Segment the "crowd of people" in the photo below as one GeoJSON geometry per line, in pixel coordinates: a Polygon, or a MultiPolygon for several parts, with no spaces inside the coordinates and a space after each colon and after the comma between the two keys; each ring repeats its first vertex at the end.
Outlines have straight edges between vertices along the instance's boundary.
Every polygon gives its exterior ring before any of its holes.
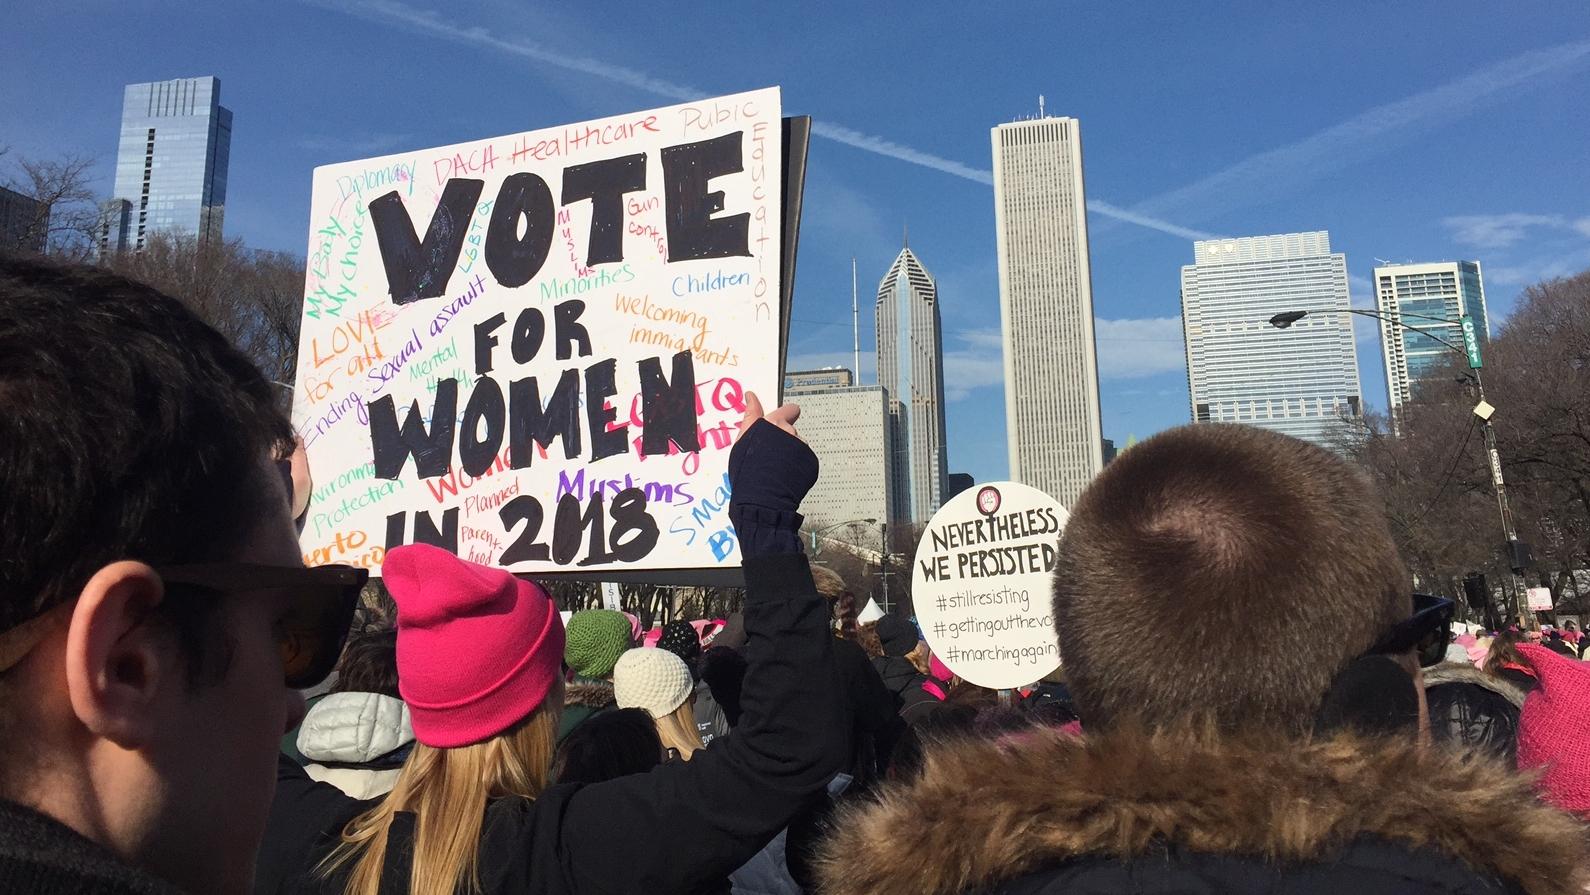
{"type": "Polygon", "coordinates": [[[1451,601],[1415,594],[1375,493],[1346,460],[1293,438],[1248,427],[1204,424],[1166,431],[1122,454],[1080,496],[1061,538],[1051,595],[1062,668],[1027,688],[1000,695],[956,678],[901,614],[860,624],[848,582],[802,555],[800,503],[820,473],[790,404],[766,413],[752,394],[729,460],[730,516],[744,556],[745,607],[731,618],[644,626],[610,609],[564,615],[537,583],[421,543],[390,549],[380,572],[397,610],[390,627],[355,624],[366,575],[356,568],[304,566],[295,531],[308,483],[277,388],[220,336],[167,296],[99,270],[0,259],[0,891],[50,893],[798,893],[1583,892],[1590,879],[1590,675],[1579,630],[1486,633],[1454,626],[1451,601]]]}

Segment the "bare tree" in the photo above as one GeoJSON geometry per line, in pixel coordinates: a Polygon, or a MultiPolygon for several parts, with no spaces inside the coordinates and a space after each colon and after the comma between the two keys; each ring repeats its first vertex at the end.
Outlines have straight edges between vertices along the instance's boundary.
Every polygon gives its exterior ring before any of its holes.
{"type": "Polygon", "coordinates": [[[86,261],[94,257],[99,216],[99,200],[90,185],[92,169],[96,162],[94,156],[69,154],[51,161],[18,157],[5,175],[4,186],[34,202],[31,212],[4,233],[0,250],[32,253],[42,245],[44,252],[70,260],[86,261]]]}
{"type": "MultiPolygon", "coordinates": [[[[1535,549],[1529,583],[1550,586],[1561,608],[1578,608],[1575,572],[1590,564],[1590,272],[1529,286],[1509,320],[1485,350],[1486,399],[1496,408],[1493,420],[1516,529],[1521,538],[1535,549]]],[[[1398,418],[1395,436],[1387,419],[1369,419],[1365,434],[1352,451],[1375,480],[1405,558],[1423,586],[1450,596],[1461,596],[1460,579],[1470,572],[1489,572],[1494,582],[1510,579],[1489,462],[1474,409],[1478,397],[1473,376],[1456,354],[1446,368],[1419,384],[1398,418]]]]}
{"type": "Polygon", "coordinates": [[[282,383],[294,380],[305,268],[299,259],[284,253],[250,250],[238,239],[200,241],[191,234],[155,233],[147,239],[144,249],[107,258],[102,263],[119,273],[148,284],[182,301],[252,358],[270,378],[282,383]]]}
{"type": "MultiPolygon", "coordinates": [[[[619,589],[619,605],[621,610],[637,616],[645,628],[650,629],[675,620],[686,620],[724,618],[743,606],[744,589],[731,587],[699,587],[645,584],[620,584],[619,589]]],[[[579,611],[604,608],[601,585],[595,582],[560,579],[544,579],[539,582],[562,610],[579,611]]]]}

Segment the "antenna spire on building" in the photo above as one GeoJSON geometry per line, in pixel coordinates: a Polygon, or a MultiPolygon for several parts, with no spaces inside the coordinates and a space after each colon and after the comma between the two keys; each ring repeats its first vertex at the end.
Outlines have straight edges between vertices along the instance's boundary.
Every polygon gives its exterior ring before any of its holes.
{"type": "Polygon", "coordinates": [[[908,224],[903,224],[903,248],[909,248],[909,233],[908,224]]]}
{"type": "Polygon", "coordinates": [[[1039,119],[1045,117],[1045,98],[1041,93],[1038,98],[1039,112],[1039,119]]]}
{"type": "Polygon", "coordinates": [[[861,385],[859,339],[859,318],[857,284],[856,260],[853,255],[852,262],[852,304],[853,326],[853,348],[855,371],[855,381],[857,385],[861,385]]]}

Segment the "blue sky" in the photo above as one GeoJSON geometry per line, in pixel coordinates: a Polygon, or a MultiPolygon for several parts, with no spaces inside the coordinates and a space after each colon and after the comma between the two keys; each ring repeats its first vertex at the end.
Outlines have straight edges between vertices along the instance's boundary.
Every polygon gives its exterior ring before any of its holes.
{"type": "MultiPolygon", "coordinates": [[[[123,83],[214,74],[235,117],[226,229],[255,246],[304,253],[311,169],[316,165],[494,135],[774,84],[783,86],[786,113],[812,115],[828,135],[813,142],[797,278],[791,364],[849,363],[849,258],[860,267],[864,381],[874,382],[870,294],[900,246],[902,230],[939,283],[945,330],[950,468],[992,480],[1006,473],[993,205],[987,177],[990,126],[1035,112],[1040,93],[1050,112],[1082,121],[1105,434],[1120,441],[1187,421],[1179,316],[1178,268],[1192,259],[1191,234],[1250,235],[1325,229],[1347,257],[1356,303],[1366,304],[1373,260],[1480,259],[1493,317],[1504,319],[1524,284],[1590,266],[1590,12],[1583,3],[1083,4],[873,4],[814,2],[768,6],[428,2],[424,0],[251,4],[11,2],[0,44],[0,141],[20,156],[95,153],[101,189],[110,191],[123,83]]],[[[1366,402],[1382,408],[1386,399],[1375,334],[1363,326],[1358,356],[1366,402]]]]}

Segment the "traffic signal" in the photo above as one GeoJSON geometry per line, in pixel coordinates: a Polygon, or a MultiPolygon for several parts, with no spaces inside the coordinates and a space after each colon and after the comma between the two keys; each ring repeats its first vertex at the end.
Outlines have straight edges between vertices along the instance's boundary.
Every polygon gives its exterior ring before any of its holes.
{"type": "Polygon", "coordinates": [[[1507,544],[1507,554],[1511,571],[1521,575],[1530,564],[1532,559],[1528,544],[1518,540],[1510,540],[1507,544]]]}

